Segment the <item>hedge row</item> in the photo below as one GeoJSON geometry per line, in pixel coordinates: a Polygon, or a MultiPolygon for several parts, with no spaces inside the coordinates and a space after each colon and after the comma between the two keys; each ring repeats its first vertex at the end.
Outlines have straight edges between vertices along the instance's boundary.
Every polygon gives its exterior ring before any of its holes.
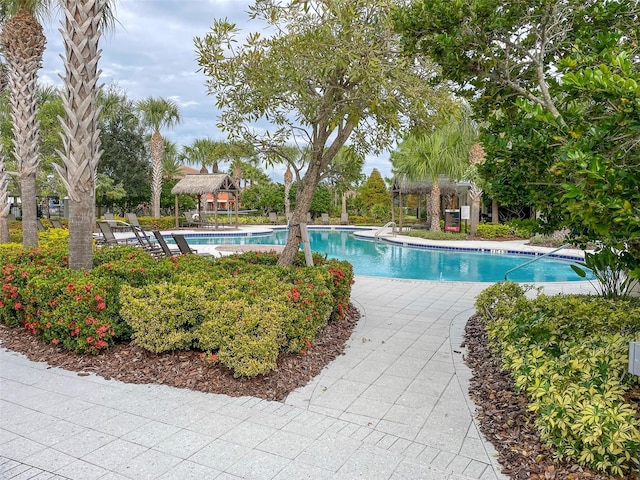
{"type": "Polygon", "coordinates": [[[97,354],[119,341],[133,341],[150,351],[159,352],[178,349],[196,349],[232,368],[237,376],[249,376],[265,373],[274,367],[279,351],[304,353],[327,322],[342,317],[349,302],[353,273],[350,263],[314,255],[315,267],[303,267],[304,259],[302,253],[293,267],[276,267],[277,254],[249,252],[213,260],[195,255],[156,259],[135,247],[124,246],[96,249],[94,256],[94,268],[88,273],[70,270],[67,266],[66,231],[50,230],[39,234],[40,248],[24,249],[14,244],[0,245],[0,282],[0,322],[13,327],[21,326],[45,341],[75,352],[97,354]]]}

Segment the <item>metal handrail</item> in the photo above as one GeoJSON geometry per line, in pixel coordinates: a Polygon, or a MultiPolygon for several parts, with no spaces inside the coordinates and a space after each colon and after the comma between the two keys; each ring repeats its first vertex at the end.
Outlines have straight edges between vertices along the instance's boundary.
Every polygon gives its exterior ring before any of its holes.
{"type": "Polygon", "coordinates": [[[504,276],[504,281],[507,281],[507,278],[510,273],[528,265],[550,255],[567,247],[572,244],[568,243],[542,255],[536,257],[526,262],[507,271],[504,276]]]}
{"type": "Polygon", "coordinates": [[[391,221],[389,222],[379,229],[378,229],[374,235],[374,239],[378,241],[379,237],[386,228],[392,227],[392,233],[395,233],[395,229],[397,226],[395,222],[391,221]]]}

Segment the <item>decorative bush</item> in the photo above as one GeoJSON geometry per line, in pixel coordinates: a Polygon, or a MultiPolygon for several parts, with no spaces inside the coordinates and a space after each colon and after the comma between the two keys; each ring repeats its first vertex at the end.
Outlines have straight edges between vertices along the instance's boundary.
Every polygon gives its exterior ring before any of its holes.
{"type": "Polygon", "coordinates": [[[305,353],[319,332],[331,318],[341,318],[349,301],[353,274],[351,264],[314,255],[315,267],[304,267],[304,254],[299,254],[293,267],[277,267],[277,255],[254,252],[215,260],[194,255],[156,259],[132,245],[95,249],[94,267],[89,273],[68,270],[65,234],[53,233],[43,238],[46,247],[26,250],[19,245],[0,245],[0,321],[11,326],[22,326],[45,341],[79,353],[98,353],[119,340],[131,340],[153,352],[198,348],[204,351],[208,359],[215,359],[232,369],[237,376],[251,376],[265,373],[275,367],[278,353],[282,351],[305,353]]]}
{"type": "Polygon", "coordinates": [[[478,225],[477,236],[490,239],[493,238],[509,236],[514,234],[512,227],[506,224],[500,224],[492,223],[482,224],[482,223],[478,225]]]}
{"type": "Polygon", "coordinates": [[[523,288],[511,282],[490,287],[477,297],[476,308],[485,317],[491,348],[502,355],[503,365],[512,375],[516,389],[527,393],[530,401],[529,409],[537,413],[536,424],[543,440],[554,447],[555,455],[560,459],[571,458],[594,469],[621,476],[635,467],[640,441],[640,432],[637,425],[638,411],[626,402],[624,395],[637,380],[627,373],[628,342],[640,339],[640,301],[614,300],[592,296],[562,295],[551,297],[540,295],[532,299],[527,299],[523,288]]]}
{"type": "Polygon", "coordinates": [[[196,287],[165,283],[149,285],[137,288],[124,284],[120,290],[121,316],[133,329],[132,338],[135,343],[148,350],[157,353],[179,349],[191,349],[195,338],[194,332],[196,327],[200,325],[203,319],[203,292],[196,287]]]}

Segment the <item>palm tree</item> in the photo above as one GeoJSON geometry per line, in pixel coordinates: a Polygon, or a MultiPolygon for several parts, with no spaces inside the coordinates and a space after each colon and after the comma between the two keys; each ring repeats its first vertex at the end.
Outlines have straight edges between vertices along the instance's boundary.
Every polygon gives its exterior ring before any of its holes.
{"type": "MultiPolygon", "coordinates": [[[[0,142],[0,243],[8,243],[10,240],[8,221],[10,206],[8,202],[8,193],[10,178],[5,166],[5,162],[3,148],[3,146],[0,142]]],[[[8,76],[6,66],[3,62],[0,66],[0,95],[4,95],[5,92],[8,86],[8,76]]]]}
{"type": "Polygon", "coordinates": [[[179,177],[181,173],[180,168],[182,163],[177,147],[176,143],[165,139],[164,144],[164,151],[162,161],[163,180],[164,179],[171,181],[179,177]]]}
{"type": "Polygon", "coordinates": [[[447,177],[454,180],[458,180],[462,178],[468,166],[469,150],[475,138],[475,132],[466,118],[460,119],[452,118],[446,123],[425,134],[413,134],[407,137],[399,146],[398,150],[392,154],[391,159],[395,175],[404,175],[410,180],[423,180],[427,179],[431,181],[430,206],[431,223],[429,228],[434,231],[440,231],[440,215],[441,211],[439,182],[441,176],[447,177]]]}
{"type": "Polygon", "coordinates": [[[69,199],[69,268],[80,270],[88,270],[92,269],[93,253],[92,233],[95,221],[96,170],[101,155],[99,135],[99,130],[97,126],[100,109],[98,105],[98,83],[99,76],[98,63],[100,56],[98,45],[102,30],[113,25],[113,18],[109,0],[60,0],[62,6],[63,16],[61,31],[65,48],[65,69],[63,102],[66,115],[61,121],[64,133],[64,152],[60,152],[61,165],[54,165],[66,188],[69,199]]]}
{"type": "Polygon", "coordinates": [[[477,142],[473,144],[470,150],[469,155],[470,166],[466,175],[465,176],[470,182],[470,188],[469,193],[472,203],[470,217],[470,235],[474,237],[477,233],[480,211],[480,204],[483,194],[483,190],[481,186],[482,182],[479,176],[477,168],[478,165],[483,163],[485,159],[485,152],[481,144],[477,142]]]}
{"type": "Polygon", "coordinates": [[[150,142],[150,150],[152,162],[152,194],[151,198],[152,216],[158,218],[160,215],[160,201],[162,186],[162,162],[164,146],[163,138],[160,133],[161,128],[170,128],[179,123],[181,119],[178,107],[176,103],[170,100],[159,98],[150,97],[138,102],[137,107],[144,125],[153,131],[150,142]]]}
{"type": "Polygon", "coordinates": [[[190,145],[183,146],[182,159],[193,164],[200,164],[203,170],[210,166],[212,169],[212,173],[219,173],[219,162],[230,158],[230,147],[226,142],[214,140],[210,138],[195,139],[190,145]]]}
{"type": "Polygon", "coordinates": [[[5,19],[0,36],[0,42],[9,74],[9,79],[12,126],[14,137],[14,155],[18,165],[19,180],[21,189],[22,207],[23,246],[38,246],[37,227],[36,182],[36,173],[39,162],[37,107],[37,73],[41,66],[46,41],[41,23],[36,19],[36,11],[48,3],[43,0],[15,0],[3,2],[3,13],[10,15],[5,19]]]}

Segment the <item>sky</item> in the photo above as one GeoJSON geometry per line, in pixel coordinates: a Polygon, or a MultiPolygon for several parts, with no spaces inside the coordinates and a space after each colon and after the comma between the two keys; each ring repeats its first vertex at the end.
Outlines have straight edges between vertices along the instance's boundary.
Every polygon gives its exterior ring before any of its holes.
{"type": "MultiPolygon", "coordinates": [[[[118,23],[113,31],[107,33],[101,38],[100,47],[102,51],[99,67],[102,71],[100,84],[116,84],[132,101],[150,97],[160,97],[173,100],[179,107],[182,120],[177,126],[161,131],[163,136],[175,142],[179,147],[190,144],[195,138],[211,138],[215,140],[226,140],[226,134],[216,127],[218,112],[215,105],[215,97],[206,94],[206,77],[198,69],[193,38],[207,34],[216,18],[227,18],[245,32],[260,30],[260,25],[250,21],[247,13],[250,0],[117,0],[115,10],[118,23]]],[[[47,43],[40,78],[41,82],[50,85],[62,85],[64,49],[60,32],[60,18],[54,18],[44,22],[47,43]]],[[[367,157],[363,172],[368,176],[375,167],[384,177],[391,177],[391,167],[387,155],[367,157]]],[[[266,171],[274,181],[282,182],[284,167],[275,167],[266,171]]]]}

